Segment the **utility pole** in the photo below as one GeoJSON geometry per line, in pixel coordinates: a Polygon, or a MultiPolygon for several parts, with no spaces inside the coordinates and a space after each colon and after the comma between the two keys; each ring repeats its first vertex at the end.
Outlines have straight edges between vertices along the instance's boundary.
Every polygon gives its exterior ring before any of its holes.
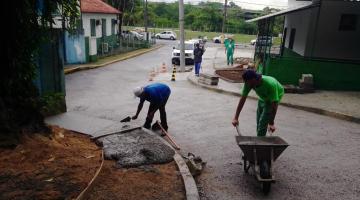
{"type": "Polygon", "coordinates": [[[184,23],[184,5],[183,0],[179,0],[179,16],[180,40],[180,66],[181,72],[185,72],[185,44],[184,23]]]}
{"type": "Polygon", "coordinates": [[[145,29],[146,39],[147,43],[149,41],[148,28],[148,18],[147,7],[148,3],[147,5],[147,0],[145,0],[144,5],[144,25],[145,29]]]}
{"type": "Polygon", "coordinates": [[[224,9],[224,15],[222,27],[222,34],[223,36],[222,41],[224,39],[224,35],[226,22],[227,12],[227,0],[225,0],[224,9]]]}

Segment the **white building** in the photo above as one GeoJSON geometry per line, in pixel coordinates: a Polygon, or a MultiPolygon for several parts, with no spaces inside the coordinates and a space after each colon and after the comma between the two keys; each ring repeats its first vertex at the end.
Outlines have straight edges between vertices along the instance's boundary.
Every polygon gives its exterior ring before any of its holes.
{"type": "Polygon", "coordinates": [[[100,54],[105,53],[111,48],[115,47],[117,44],[117,37],[119,30],[119,17],[120,11],[107,4],[101,0],[81,0],[81,7],[82,21],[84,32],[86,43],[88,48],[89,56],[89,60],[92,61],[97,60],[97,55],[100,54]]]}
{"type": "Polygon", "coordinates": [[[284,28],[284,36],[287,36],[284,43],[285,47],[290,49],[302,56],[309,57],[348,60],[356,60],[360,61],[360,1],[328,0],[314,0],[307,5],[301,4],[308,8],[299,11],[286,14],[284,28]]]}

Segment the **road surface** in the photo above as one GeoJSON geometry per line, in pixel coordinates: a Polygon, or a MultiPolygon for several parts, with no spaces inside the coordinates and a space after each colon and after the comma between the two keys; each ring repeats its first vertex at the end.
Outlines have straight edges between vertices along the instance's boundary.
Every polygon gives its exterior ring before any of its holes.
{"type": "MultiPolygon", "coordinates": [[[[231,122],[238,101],[237,97],[217,93],[194,86],[184,78],[179,78],[174,82],[170,82],[171,74],[165,82],[171,87],[172,91],[167,107],[169,130],[184,153],[191,152],[202,157],[207,163],[205,171],[197,179],[202,199],[293,199],[359,199],[360,195],[360,125],[295,109],[279,106],[276,122],[278,129],[276,133],[287,141],[290,145],[275,163],[275,173],[277,181],[272,187],[270,194],[265,197],[261,192],[261,185],[251,175],[243,173],[241,161],[241,152],[235,141],[236,132],[231,122]]],[[[169,67],[172,48],[175,43],[170,41],[161,41],[166,45],[155,51],[101,68],[74,73],[66,76],[66,96],[68,111],[99,118],[119,121],[129,115],[134,115],[139,100],[134,98],[132,92],[134,87],[148,83],[148,74],[151,69],[160,66],[164,61],[169,67]]],[[[240,116],[240,128],[244,135],[255,135],[255,118],[257,102],[249,99],[246,103],[243,111],[240,116]]],[[[142,124],[145,118],[148,104],[145,104],[138,121],[142,124]]],[[[209,59],[205,53],[204,60],[209,59]]],[[[185,77],[183,73],[177,77],[185,77]]],[[[158,112],[155,117],[159,119],[158,112]]]]}

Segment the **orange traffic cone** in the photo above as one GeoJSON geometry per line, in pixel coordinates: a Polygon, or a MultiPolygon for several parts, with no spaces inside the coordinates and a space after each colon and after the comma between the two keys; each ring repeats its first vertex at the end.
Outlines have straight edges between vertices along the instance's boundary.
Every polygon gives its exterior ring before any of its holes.
{"type": "Polygon", "coordinates": [[[154,76],[155,78],[155,73],[154,69],[152,69],[149,74],[149,81],[153,81],[154,76]]]}
{"type": "Polygon", "coordinates": [[[161,68],[161,72],[165,73],[166,71],[167,73],[167,67],[165,63],[163,61],[161,68]]]}

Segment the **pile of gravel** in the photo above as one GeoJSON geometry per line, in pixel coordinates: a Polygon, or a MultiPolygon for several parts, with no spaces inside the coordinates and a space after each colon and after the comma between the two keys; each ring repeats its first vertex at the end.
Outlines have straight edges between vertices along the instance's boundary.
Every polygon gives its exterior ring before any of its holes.
{"type": "Polygon", "coordinates": [[[107,136],[97,140],[97,144],[103,146],[105,159],[112,159],[117,160],[117,165],[120,167],[137,167],[142,165],[155,164],[160,164],[167,163],[173,161],[173,157],[175,153],[174,150],[162,142],[161,139],[153,135],[151,135],[140,129],[138,129],[133,131],[125,133],[121,133],[107,136]]]}

